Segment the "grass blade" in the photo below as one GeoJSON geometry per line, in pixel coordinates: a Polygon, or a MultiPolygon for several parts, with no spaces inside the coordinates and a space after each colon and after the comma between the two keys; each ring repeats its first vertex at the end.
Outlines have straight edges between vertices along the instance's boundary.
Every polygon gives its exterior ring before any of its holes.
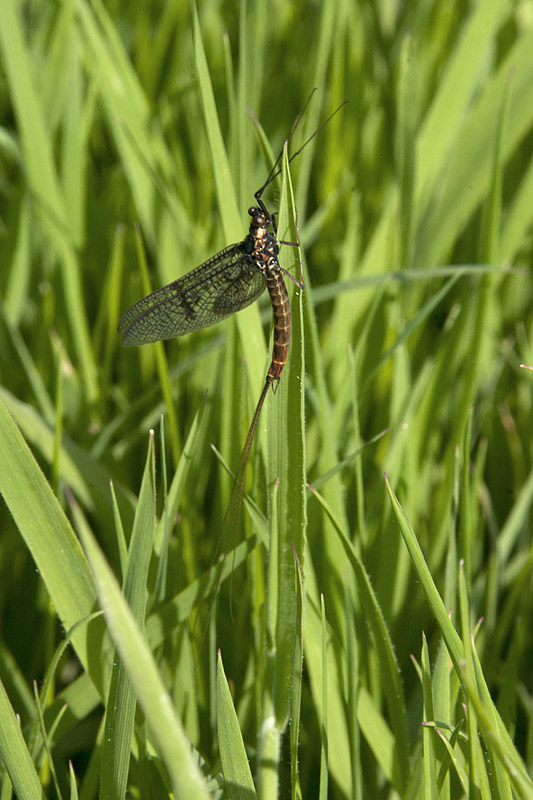
{"type": "Polygon", "coordinates": [[[159,674],[153,657],[109,567],[90,532],[86,531],[82,533],[83,542],[98,590],[98,594],[110,631],[119,651],[154,739],[161,753],[177,798],[208,798],[205,783],[191,754],[189,743],[174,710],[171,700],[159,674]]]}

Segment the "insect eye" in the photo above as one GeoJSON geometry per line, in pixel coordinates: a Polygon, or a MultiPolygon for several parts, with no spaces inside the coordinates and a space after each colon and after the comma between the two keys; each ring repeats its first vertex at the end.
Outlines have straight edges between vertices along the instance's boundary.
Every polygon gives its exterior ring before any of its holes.
{"type": "Polygon", "coordinates": [[[259,209],[256,207],[250,207],[248,210],[248,214],[252,217],[254,217],[258,215],[259,213],[259,209]]]}

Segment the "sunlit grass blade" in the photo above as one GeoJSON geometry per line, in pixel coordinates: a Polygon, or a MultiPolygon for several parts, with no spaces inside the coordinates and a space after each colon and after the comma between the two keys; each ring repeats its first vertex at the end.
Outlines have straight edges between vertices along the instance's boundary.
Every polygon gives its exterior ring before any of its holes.
{"type": "MultiPolygon", "coordinates": [[[[477,716],[474,710],[469,705],[466,715],[466,723],[468,735],[468,746],[469,754],[468,758],[470,766],[469,775],[469,796],[489,796],[490,792],[487,773],[481,751],[479,740],[479,732],[477,722],[477,716]]],[[[459,611],[461,634],[465,656],[462,666],[470,682],[474,684],[473,660],[469,643],[471,634],[470,617],[467,593],[466,589],[464,572],[461,568],[458,594],[459,600],[459,611]]]]}
{"type": "MultiPolygon", "coordinates": [[[[329,729],[330,774],[348,796],[352,786],[357,777],[352,776],[346,767],[350,762],[350,740],[348,731],[355,723],[351,715],[356,714],[360,732],[389,781],[395,783],[400,780],[401,770],[398,760],[398,750],[394,734],[365,685],[359,686],[357,706],[346,707],[346,702],[342,688],[344,677],[339,671],[339,662],[336,651],[331,647],[328,651],[328,673],[330,680],[328,691],[328,701],[330,716],[336,722],[329,729]],[[346,714],[350,714],[350,720],[346,722],[346,714]]],[[[306,664],[317,709],[321,708],[322,689],[319,676],[322,653],[321,640],[321,623],[319,611],[320,603],[307,602],[305,646],[306,664]]]]}
{"type": "MultiPolygon", "coordinates": [[[[194,419],[185,443],[169,488],[164,494],[164,511],[156,529],[154,547],[159,556],[158,574],[157,574],[155,595],[162,598],[167,594],[167,578],[170,538],[173,522],[175,520],[185,487],[185,483],[190,471],[192,460],[197,447],[202,427],[207,397],[205,397],[194,419]]],[[[162,417],[161,424],[162,448],[164,447],[164,417],[162,417]]],[[[185,549],[192,549],[195,544],[191,541],[183,545],[185,549]]],[[[164,470],[164,454],[162,454],[163,468],[164,470]]],[[[191,563],[189,569],[194,568],[191,563]]]]}
{"type": "MultiPolygon", "coordinates": [[[[18,235],[15,254],[9,276],[4,298],[5,308],[5,314],[13,325],[19,324],[22,317],[29,290],[31,277],[31,255],[32,203],[30,197],[26,197],[21,207],[18,235]]],[[[3,140],[3,151],[9,150],[7,132],[4,132],[4,136],[0,135],[3,140]]]]}
{"type": "MultiPolygon", "coordinates": [[[[360,660],[356,632],[354,608],[353,602],[347,587],[345,594],[345,629],[346,655],[347,663],[353,666],[347,673],[347,688],[346,692],[347,708],[354,710],[359,708],[359,694],[360,690],[359,669],[358,670],[360,660]]],[[[350,751],[351,775],[351,795],[354,800],[362,800],[363,796],[362,789],[363,778],[362,773],[361,746],[361,733],[357,713],[353,713],[348,716],[347,723],[347,737],[350,751]]]]}
{"type": "MultiPolygon", "coordinates": [[[[533,66],[530,59],[531,39],[524,37],[510,52],[488,84],[465,120],[460,112],[453,121],[454,126],[460,126],[460,146],[450,160],[436,157],[434,132],[428,124],[421,134],[417,178],[419,192],[423,183],[428,184],[437,177],[431,163],[446,172],[445,189],[437,180],[432,188],[438,199],[420,220],[420,229],[417,235],[416,259],[423,264],[435,264],[450,245],[450,234],[455,237],[483,197],[489,184],[493,163],[494,143],[500,119],[493,109],[500,107],[500,100],[512,73],[509,95],[508,132],[502,152],[502,161],[506,163],[517,144],[531,125],[533,118],[533,109],[522,102],[523,91],[533,78],[533,66]],[[463,177],[469,174],[469,182],[466,188],[463,177]],[[456,202],[459,195],[462,202],[456,202]]],[[[488,4],[477,11],[495,20],[488,4]]],[[[439,109],[448,117],[448,110],[444,111],[444,91],[439,98],[439,109]]],[[[459,83],[455,81],[448,86],[455,92],[459,83]]],[[[477,37],[479,32],[472,27],[472,36],[477,37]]],[[[445,131],[449,126],[445,125],[440,128],[445,131]]]]}
{"type": "Polygon", "coordinates": [[[321,750],[320,777],[319,796],[320,800],[327,800],[328,794],[329,772],[329,729],[328,706],[328,687],[327,664],[327,653],[328,639],[325,609],[323,596],[321,596],[322,647],[322,684],[323,688],[322,699],[322,716],[321,737],[322,743],[321,750]]]}
{"type": "MultiPolygon", "coordinates": [[[[68,710],[68,701],[61,699],[56,708],[52,709],[54,691],[57,679],[57,675],[61,660],[64,656],[72,640],[74,629],[87,626],[90,621],[102,615],[100,611],[96,611],[85,619],[79,621],[67,634],[57,647],[50,662],[47,672],[40,691],[40,701],[44,707],[42,717],[36,715],[34,719],[31,733],[28,738],[31,754],[36,764],[39,759],[39,754],[43,744],[43,739],[46,731],[50,748],[56,743],[56,734],[59,739],[59,731],[62,721],[68,710]]],[[[95,704],[101,701],[92,688],[95,704]]]]}
{"type": "Polygon", "coordinates": [[[9,700],[2,681],[0,681],[0,751],[17,795],[32,800],[43,800],[44,794],[35,768],[22,734],[19,722],[9,700]]]}
{"type": "Polygon", "coordinates": [[[402,345],[415,330],[417,330],[433,311],[442,301],[451,290],[459,278],[459,275],[454,275],[428,301],[418,312],[413,319],[406,324],[394,343],[383,355],[373,370],[367,377],[362,389],[364,391],[367,386],[382,367],[402,345]]]}
{"type": "Polygon", "coordinates": [[[9,313],[0,302],[0,314],[3,318],[9,334],[11,338],[21,366],[27,376],[28,382],[32,389],[35,398],[37,402],[44,420],[51,426],[55,418],[55,409],[51,398],[47,390],[41,375],[20,333],[19,329],[12,324],[9,313]]]}
{"type": "Polygon", "coordinates": [[[8,0],[3,8],[0,44],[6,76],[9,83],[20,130],[26,172],[35,204],[35,213],[42,226],[51,249],[50,256],[57,258],[61,266],[66,302],[66,309],[88,401],[94,403],[98,394],[96,371],[83,299],[80,275],[80,265],[74,245],[75,237],[71,231],[64,197],[62,193],[57,169],[53,159],[53,143],[50,130],[46,127],[46,115],[42,103],[42,96],[35,85],[31,55],[26,44],[15,4],[8,0]]]}
{"type": "MultiPolygon", "coordinates": [[[[264,544],[268,547],[269,545],[268,520],[265,515],[248,495],[244,493],[243,498],[243,503],[248,511],[256,529],[264,544]]],[[[226,461],[213,444],[212,449],[217,459],[231,478],[234,479],[235,475],[230,468],[226,461]]]]}
{"type": "Polygon", "coordinates": [[[382,669],[387,675],[384,689],[389,705],[392,726],[395,732],[398,755],[395,765],[397,771],[395,777],[401,787],[408,781],[407,744],[407,726],[406,713],[398,665],[393,646],[381,609],[367,573],[352,544],[324,498],[310,486],[314,495],[331,521],[338,536],[353,572],[365,618],[372,632],[382,669]]]}
{"type": "MultiPolygon", "coordinates": [[[[36,684],[34,684],[34,691],[35,703],[37,711],[37,717],[39,724],[47,760],[47,769],[49,770],[51,778],[51,783],[54,787],[55,791],[58,796],[61,794],[56,770],[51,749],[48,733],[45,728],[43,714],[43,706],[36,684]]],[[[60,722],[61,714],[60,714],[55,722],[56,726],[60,722]]]]}
{"type": "Polygon", "coordinates": [[[465,668],[463,675],[469,699],[474,707],[482,732],[497,760],[496,775],[499,784],[500,796],[509,797],[511,785],[520,796],[528,799],[533,798],[533,783],[525,765],[516,750],[500,720],[487,688],[477,654],[473,637],[471,635],[470,640],[473,663],[479,688],[478,693],[465,668]]]}
{"type": "Polygon", "coordinates": [[[217,659],[217,728],[222,768],[227,796],[236,800],[251,800],[256,797],[255,789],[238,721],[227,680],[224,671],[220,652],[217,659]]]}
{"type": "MultiPolygon", "coordinates": [[[[155,239],[154,199],[155,195],[154,181],[145,164],[155,171],[155,150],[157,146],[148,132],[148,104],[138,80],[129,62],[124,48],[102,3],[97,2],[90,6],[81,3],[76,9],[81,40],[86,50],[87,64],[99,90],[99,95],[107,110],[107,119],[111,127],[116,144],[119,149],[122,164],[127,174],[145,234],[152,243],[155,239]]],[[[164,148],[158,147],[160,159],[164,148]]]]}
{"type": "MultiPolygon", "coordinates": [[[[102,796],[122,796],[126,791],[136,705],[135,691],[125,665],[120,658],[114,657],[106,705],[105,732],[102,753],[100,791],[102,796]]],[[[147,577],[153,548],[155,528],[155,468],[154,435],[151,431],[146,463],[129,546],[123,584],[125,600],[139,629],[143,631],[147,602],[147,577]]]]}
{"type": "Polygon", "coordinates": [[[417,170],[417,182],[422,200],[425,201],[425,194],[421,187],[432,187],[436,180],[439,166],[447,162],[446,154],[453,145],[464,121],[464,114],[475,93],[480,77],[477,67],[481,63],[491,38],[491,30],[495,32],[506,14],[505,4],[495,0],[476,8],[466,22],[452,54],[448,60],[445,73],[439,83],[438,90],[425,117],[418,147],[417,170]],[[485,35],[479,36],[482,29],[485,35]],[[474,63],[476,68],[472,69],[474,63]]]}
{"type": "Polygon", "coordinates": [[[108,275],[104,290],[105,303],[100,306],[99,313],[95,326],[95,348],[100,360],[103,360],[101,379],[103,393],[107,395],[110,385],[113,361],[119,342],[117,335],[116,325],[120,315],[120,289],[123,277],[125,252],[125,227],[121,224],[115,231],[108,275]]]}
{"type": "Polygon", "coordinates": [[[83,542],[98,590],[98,594],[110,631],[119,651],[139,702],[143,710],[153,738],[159,749],[170,777],[176,796],[187,798],[208,798],[205,783],[191,754],[190,746],[174,710],[171,699],[158,672],[156,664],[147,644],[140,631],[113,575],[98,546],[89,531],[84,531],[83,542]]]}
{"type": "MultiPolygon", "coordinates": [[[[275,593],[269,596],[268,603],[272,605],[270,617],[275,620],[275,680],[274,713],[280,732],[286,726],[290,703],[288,692],[295,654],[294,647],[298,617],[298,586],[294,550],[297,555],[300,568],[305,572],[304,556],[306,524],[305,453],[303,380],[305,369],[301,290],[288,287],[291,294],[292,332],[288,363],[276,394],[270,393],[268,404],[268,426],[269,458],[267,468],[267,483],[271,486],[279,480],[277,496],[277,518],[274,523],[279,537],[276,560],[268,568],[276,570],[275,593]]],[[[285,147],[282,164],[282,189],[278,222],[278,235],[281,240],[296,242],[294,198],[288,168],[288,155],[285,147]]],[[[282,267],[294,269],[294,262],[297,248],[281,247],[280,260],[282,267]]]]}
{"type": "MultiPolygon", "coordinates": [[[[61,478],[72,490],[76,496],[89,510],[107,508],[109,501],[109,487],[110,473],[101,461],[94,458],[81,447],[65,436],[62,442],[60,457],[60,470],[61,478]]],[[[0,385],[0,400],[6,407],[15,420],[26,441],[36,450],[51,468],[53,463],[54,433],[32,406],[21,402],[8,393],[0,385]]],[[[122,502],[123,513],[131,512],[133,495],[119,484],[116,488],[117,494],[122,502]]]]}
{"type": "Polygon", "coordinates": [[[291,758],[291,794],[292,800],[296,800],[301,792],[298,755],[299,738],[302,713],[301,704],[302,700],[303,674],[302,666],[304,655],[305,623],[305,609],[304,580],[296,552],[294,552],[296,563],[298,583],[298,616],[296,629],[292,676],[291,680],[290,709],[290,736],[291,758]]]}
{"type": "MultiPolygon", "coordinates": [[[[93,582],[81,548],[57,500],[4,405],[0,402],[0,435],[3,445],[0,449],[0,491],[14,518],[21,534],[33,557],[64,626],[69,629],[80,619],[88,616],[92,612],[95,596],[93,582]]],[[[104,674],[95,655],[101,645],[102,629],[100,620],[96,620],[90,625],[91,631],[89,637],[86,631],[78,630],[73,634],[73,641],[81,661],[89,665],[89,648],[91,646],[92,673],[96,684],[102,689],[104,674]]]]}
{"type": "Polygon", "coordinates": [[[400,525],[401,532],[427,599],[440,628],[448,650],[457,670],[464,659],[464,654],[461,641],[449,617],[429,571],[419,544],[401,506],[387,480],[387,488],[396,517],[400,525]]]}
{"type": "MultiPolygon", "coordinates": [[[[423,734],[424,781],[424,797],[428,800],[437,800],[438,796],[437,777],[435,773],[436,765],[434,735],[434,731],[428,727],[424,727],[423,734]]],[[[424,702],[424,708],[423,715],[424,721],[434,720],[432,690],[429,655],[426,637],[423,636],[422,646],[421,667],[421,673],[424,702]]]]}
{"type": "MultiPolygon", "coordinates": [[[[481,671],[477,674],[475,680],[479,681],[484,700],[488,705],[494,720],[493,724],[488,723],[488,712],[484,709],[474,685],[473,667],[471,658],[466,662],[461,641],[450,620],[430,575],[418,543],[401,507],[387,481],[388,492],[407,547],[428,602],[438,623],[456,671],[468,688],[470,699],[474,701],[476,715],[483,708],[482,715],[484,725],[495,732],[498,740],[507,753],[506,758],[512,758],[515,764],[520,764],[513,745],[496,709],[493,705],[487,690],[485,680],[481,671]]],[[[519,770],[518,780],[522,784],[525,773],[522,765],[519,770]]],[[[473,746],[477,748],[478,742],[476,734],[473,746]]],[[[478,757],[478,752],[474,757],[478,757]]]]}
{"type": "MultiPolygon", "coordinates": [[[[190,773],[190,755],[204,775],[189,794],[232,794],[305,798],[327,794],[333,800],[450,800],[477,793],[477,800],[533,799],[528,767],[533,761],[531,538],[533,375],[519,366],[533,363],[533,152],[533,37],[528,0],[443,3],[305,4],[195,3],[3,2],[0,19],[0,54],[4,79],[0,102],[0,666],[3,690],[0,796],[96,797],[103,769],[103,793],[164,800],[179,793],[168,770],[190,773]],[[242,242],[250,225],[247,212],[287,137],[290,157],[315,130],[317,134],[289,165],[297,199],[293,203],[286,168],[260,195],[279,223],[279,240],[293,241],[296,208],[307,289],[288,288],[294,321],[288,361],[276,393],[269,390],[250,457],[237,548],[209,569],[231,479],[209,449],[212,441],[234,470],[268,369],[272,308],[268,296],[219,325],[163,344],[166,363],[149,347],[123,349],[116,318],[143,295],[143,271],[154,290],[176,280],[232,242],[242,242]],[[99,560],[94,578],[76,538],[92,531],[123,590],[118,590],[99,560]],[[151,464],[141,492],[148,431],[161,425],[159,486],[156,498],[151,464]],[[195,662],[194,615],[202,614],[218,589],[202,657],[195,662]],[[125,595],[137,607],[142,639],[123,605],[125,595]],[[216,728],[218,649],[221,721],[233,724],[216,728]],[[109,631],[100,609],[95,578],[112,621],[109,631]],[[129,653],[127,665],[109,633],[111,627],[129,653]],[[143,535],[135,544],[130,532],[143,518],[143,535]],[[312,91],[312,97],[292,136],[293,124],[312,91]]],[[[298,278],[298,250],[280,245],[281,265],[298,278]]]]}
{"type": "MultiPolygon", "coordinates": [[[[233,181],[223,141],[214,98],[211,80],[202,41],[199,20],[195,5],[193,4],[193,18],[194,48],[200,95],[218,201],[218,206],[226,243],[241,241],[243,237],[243,227],[242,218],[238,208],[233,181]]],[[[246,358],[246,364],[252,387],[261,386],[263,369],[261,359],[265,354],[264,339],[260,330],[257,307],[254,305],[240,312],[237,318],[237,323],[241,345],[246,358]]]]}
{"type": "MultiPolygon", "coordinates": [[[[179,460],[180,443],[176,413],[173,401],[168,362],[163,344],[162,342],[157,342],[153,344],[159,379],[159,383],[165,403],[166,413],[169,425],[170,439],[174,463],[177,464],[179,460]]],[[[138,227],[136,227],[136,245],[141,274],[142,278],[143,290],[146,295],[152,291],[149,280],[145,252],[138,227]]]]}

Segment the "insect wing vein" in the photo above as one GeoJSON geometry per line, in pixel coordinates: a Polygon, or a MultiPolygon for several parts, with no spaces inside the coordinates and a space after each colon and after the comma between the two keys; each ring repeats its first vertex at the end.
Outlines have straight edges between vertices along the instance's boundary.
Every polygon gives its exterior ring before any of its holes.
{"type": "Polygon", "coordinates": [[[224,249],[182,277],[150,294],[133,305],[123,316],[117,326],[126,347],[164,340],[196,331],[214,324],[250,304],[259,297],[265,287],[262,275],[245,249],[245,242],[224,249]]]}

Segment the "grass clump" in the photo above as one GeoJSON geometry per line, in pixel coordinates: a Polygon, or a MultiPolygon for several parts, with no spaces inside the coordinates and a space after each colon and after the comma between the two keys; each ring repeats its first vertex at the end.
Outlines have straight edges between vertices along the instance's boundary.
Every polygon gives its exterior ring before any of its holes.
{"type": "MultiPolygon", "coordinates": [[[[2,796],[208,797],[532,797],[531,616],[532,384],[531,320],[533,71],[528,3],[401,4],[335,3],[275,6],[240,4],[238,16],[218,2],[200,6],[80,3],[18,5],[6,0],[2,9],[0,308],[0,622],[0,739],[2,796]],[[294,152],[343,99],[348,103],[289,166],[264,201],[279,212],[279,239],[294,241],[296,213],[303,250],[304,293],[290,285],[293,326],[290,357],[277,393],[269,393],[254,445],[234,554],[210,566],[232,483],[210,446],[234,469],[269,364],[267,300],[217,326],[170,343],[122,350],[115,327],[121,313],[145,293],[183,274],[247,232],[247,208],[314,85],[318,88],[288,146],[294,152]]],[[[282,247],[282,267],[298,273],[296,248],[282,247]]]]}

